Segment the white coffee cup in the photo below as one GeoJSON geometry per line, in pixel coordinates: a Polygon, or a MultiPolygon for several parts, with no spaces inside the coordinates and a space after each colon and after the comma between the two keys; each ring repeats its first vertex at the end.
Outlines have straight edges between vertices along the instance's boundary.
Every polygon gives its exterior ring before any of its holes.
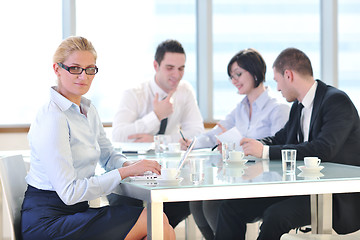
{"type": "Polygon", "coordinates": [[[161,175],[162,179],[172,180],[177,178],[178,174],[178,172],[177,168],[164,168],[162,169],[161,170],[161,175]]]}
{"type": "Polygon", "coordinates": [[[180,151],[180,143],[168,143],[168,152],[173,153],[181,152],[180,151]]]}
{"type": "Polygon", "coordinates": [[[322,160],[317,157],[304,157],[304,162],[306,167],[316,167],[320,165],[321,161],[322,160]]]}
{"type": "Polygon", "coordinates": [[[240,151],[230,151],[229,154],[229,161],[234,161],[241,160],[243,159],[245,155],[244,156],[244,152],[240,151]]]}

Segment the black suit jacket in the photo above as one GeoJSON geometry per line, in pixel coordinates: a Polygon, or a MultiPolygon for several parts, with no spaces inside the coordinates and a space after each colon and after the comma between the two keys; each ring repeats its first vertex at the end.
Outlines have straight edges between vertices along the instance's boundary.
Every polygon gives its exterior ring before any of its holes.
{"type": "MultiPolygon", "coordinates": [[[[315,95],[309,130],[309,141],[298,144],[297,137],[298,124],[297,119],[299,118],[298,101],[295,101],[291,109],[289,119],[284,128],[280,130],[272,137],[268,137],[260,140],[265,144],[270,146],[269,151],[269,155],[270,159],[281,159],[281,149],[297,149],[297,159],[300,160],[307,156],[317,156],[324,162],[330,162],[360,166],[360,122],[358,112],[349,97],[343,92],[318,80],[318,85],[315,95]]],[[[349,233],[360,229],[360,193],[355,193],[351,194],[333,194],[333,228],[338,233],[349,233]]]]}

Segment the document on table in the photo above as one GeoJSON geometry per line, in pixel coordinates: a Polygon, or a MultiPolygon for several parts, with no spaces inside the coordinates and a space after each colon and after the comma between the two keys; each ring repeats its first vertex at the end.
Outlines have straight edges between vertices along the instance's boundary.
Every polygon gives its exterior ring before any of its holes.
{"type": "Polygon", "coordinates": [[[234,142],[236,147],[236,150],[242,150],[241,145],[240,147],[240,142],[243,137],[242,135],[236,127],[234,127],[219,135],[214,136],[221,142],[234,142]]]}

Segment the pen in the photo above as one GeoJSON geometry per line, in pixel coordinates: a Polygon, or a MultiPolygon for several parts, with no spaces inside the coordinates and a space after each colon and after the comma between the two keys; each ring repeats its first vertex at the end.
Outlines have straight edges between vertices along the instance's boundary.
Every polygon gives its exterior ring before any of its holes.
{"type": "MultiPolygon", "coordinates": [[[[182,138],[186,145],[187,142],[181,130],[179,130],[180,133],[182,138]]],[[[188,148],[187,144],[186,147],[188,148]]]]}
{"type": "Polygon", "coordinates": [[[138,154],[138,151],[122,151],[122,154],[138,154]]]}
{"type": "Polygon", "coordinates": [[[180,131],[180,133],[182,138],[186,143],[186,140],[181,130],[180,131]]]}
{"type": "Polygon", "coordinates": [[[220,144],[216,144],[211,150],[212,151],[214,151],[219,145],[220,144]]]}

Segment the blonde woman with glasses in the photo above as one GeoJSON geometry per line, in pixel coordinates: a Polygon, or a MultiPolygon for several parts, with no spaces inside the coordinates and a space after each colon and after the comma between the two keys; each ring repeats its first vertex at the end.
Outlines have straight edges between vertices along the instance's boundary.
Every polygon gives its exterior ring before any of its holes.
{"type": "MultiPolygon", "coordinates": [[[[40,110],[30,128],[28,137],[31,149],[31,163],[30,170],[26,178],[28,185],[23,204],[21,225],[23,240],[54,239],[99,239],[103,240],[116,239],[147,239],[147,210],[141,207],[124,206],[108,206],[97,208],[90,208],[88,202],[101,196],[108,195],[119,185],[121,180],[127,177],[142,174],[146,171],[151,171],[160,175],[160,166],[156,161],[148,160],[143,160],[133,163],[128,162],[124,156],[115,152],[110,142],[106,137],[100,118],[94,106],[83,95],[87,93],[98,70],[96,63],[97,54],[91,42],[82,37],[69,37],[62,42],[56,51],[53,60],[53,68],[58,80],[57,85],[50,89],[50,98],[40,110]],[[95,169],[98,162],[107,172],[100,176],[95,176],[95,169]]],[[[164,239],[175,239],[175,233],[164,214],[164,239]]]]}

